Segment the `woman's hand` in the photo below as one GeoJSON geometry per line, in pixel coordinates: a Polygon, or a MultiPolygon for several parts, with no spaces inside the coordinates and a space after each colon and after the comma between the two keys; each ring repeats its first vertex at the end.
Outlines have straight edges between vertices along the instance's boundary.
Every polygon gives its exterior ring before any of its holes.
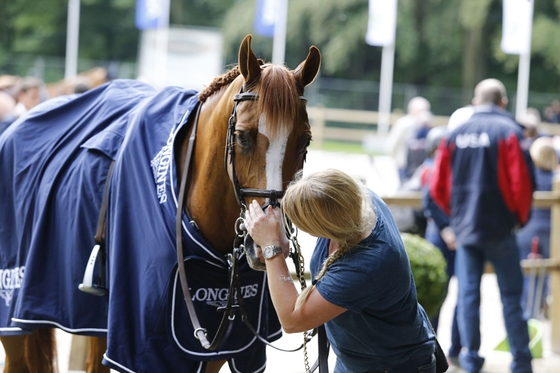
{"type": "MultiPolygon", "coordinates": [[[[281,210],[278,208],[273,208],[269,205],[265,211],[263,211],[260,205],[253,199],[246,214],[245,221],[245,225],[250,235],[255,243],[262,248],[269,245],[281,246],[284,251],[284,257],[286,257],[289,252],[289,244],[285,234],[281,210]]],[[[263,259],[259,249],[257,251],[258,256],[263,259]]]]}

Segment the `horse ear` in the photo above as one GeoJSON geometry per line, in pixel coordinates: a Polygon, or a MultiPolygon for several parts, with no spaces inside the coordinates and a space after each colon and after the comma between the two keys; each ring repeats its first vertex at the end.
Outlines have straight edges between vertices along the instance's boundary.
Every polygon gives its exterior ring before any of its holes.
{"type": "Polygon", "coordinates": [[[249,85],[255,82],[259,79],[261,73],[261,69],[259,61],[256,57],[252,50],[250,45],[252,39],[252,35],[248,34],[243,40],[241,44],[238,57],[239,65],[240,70],[245,79],[246,84],[249,85]]]}
{"type": "Polygon", "coordinates": [[[301,87],[305,87],[312,83],[316,77],[319,71],[321,62],[321,56],[319,50],[315,46],[311,46],[308,55],[304,61],[294,70],[294,74],[296,79],[301,86],[301,87]]]}

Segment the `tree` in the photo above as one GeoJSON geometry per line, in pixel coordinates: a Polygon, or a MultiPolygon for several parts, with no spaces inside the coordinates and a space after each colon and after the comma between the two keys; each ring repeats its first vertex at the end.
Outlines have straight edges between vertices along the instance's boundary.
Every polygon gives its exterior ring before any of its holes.
{"type": "MultiPolygon", "coordinates": [[[[66,46],[66,32],[68,0],[20,0],[16,1],[0,0],[0,57],[0,73],[3,65],[20,54],[47,56],[65,56],[66,46]]],[[[135,18],[135,0],[81,0],[80,23],[80,40],[79,57],[99,60],[132,61],[137,57],[138,40],[139,32],[134,26],[135,18]]],[[[21,74],[20,72],[7,72],[21,74]]]]}
{"type": "MultiPolygon", "coordinates": [[[[470,97],[473,86],[483,78],[494,77],[502,80],[510,92],[515,91],[519,56],[505,55],[500,49],[502,6],[502,0],[399,0],[397,25],[394,82],[424,86],[465,88],[470,97]]],[[[289,7],[286,58],[287,65],[293,67],[305,56],[310,45],[317,45],[323,54],[322,76],[375,82],[379,81],[382,48],[369,46],[364,41],[367,26],[368,0],[312,0],[300,1],[290,0],[289,7]]],[[[65,56],[67,5],[69,0],[0,0],[0,73],[10,72],[3,68],[17,54],[65,56]]],[[[81,0],[80,50],[79,57],[99,60],[136,61],[140,31],[135,28],[135,0],[81,0]]],[[[222,27],[226,64],[236,63],[239,43],[246,34],[253,33],[256,0],[171,0],[171,24],[199,26],[222,27]]],[[[560,36],[560,0],[541,0],[535,2],[530,91],[558,92],[560,85],[560,51],[555,42],[560,36]]],[[[272,56],[272,39],[254,34],[253,46],[257,55],[269,61],[272,56]]],[[[465,104],[471,98],[465,97],[465,104]]]]}
{"type": "Polygon", "coordinates": [[[170,6],[171,10],[170,15],[170,23],[179,25],[221,27],[223,22],[224,16],[234,3],[234,0],[196,0],[192,1],[178,0],[170,0],[170,6]]]}
{"type": "MultiPolygon", "coordinates": [[[[466,87],[470,93],[478,81],[490,76],[503,80],[506,86],[513,87],[517,84],[517,56],[507,56],[500,50],[499,41],[501,37],[502,1],[494,0],[399,0],[396,38],[395,81],[423,85],[466,87]]],[[[288,65],[305,53],[306,46],[313,44],[319,47],[324,58],[321,74],[325,76],[372,80],[379,80],[380,48],[367,46],[364,40],[367,24],[368,0],[341,0],[337,1],[307,0],[307,2],[289,1],[289,10],[286,58],[288,65]]],[[[560,52],[550,35],[560,35],[560,25],[558,21],[560,9],[560,0],[542,0],[536,2],[533,41],[533,52],[531,90],[557,92],[560,84],[560,52]]],[[[228,63],[235,61],[237,44],[245,34],[253,32],[252,28],[254,16],[255,0],[238,0],[228,11],[223,25],[228,63]]],[[[272,49],[272,39],[257,36],[254,38],[260,52],[269,56],[272,49]]]]}

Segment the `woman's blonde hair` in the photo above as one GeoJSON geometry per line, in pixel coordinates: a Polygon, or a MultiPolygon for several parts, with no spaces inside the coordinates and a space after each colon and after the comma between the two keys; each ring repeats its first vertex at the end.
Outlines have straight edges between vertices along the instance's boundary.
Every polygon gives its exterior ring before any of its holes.
{"type": "Polygon", "coordinates": [[[532,144],[530,148],[530,153],[534,163],[536,167],[548,171],[555,171],[559,163],[558,159],[558,155],[552,144],[552,140],[548,137],[538,137],[532,144]]]}
{"type": "MultiPolygon", "coordinates": [[[[367,228],[372,226],[375,216],[369,194],[365,186],[347,174],[337,169],[327,169],[302,177],[301,172],[296,176],[296,180],[289,185],[282,200],[283,212],[297,227],[313,236],[326,238],[338,244],[338,249],[325,260],[320,271],[315,279],[317,281],[323,277],[329,265],[344,255],[353,247],[362,240],[364,232],[367,228]]],[[[297,309],[306,298],[311,288],[307,288],[299,297],[296,306],[297,309]]]]}

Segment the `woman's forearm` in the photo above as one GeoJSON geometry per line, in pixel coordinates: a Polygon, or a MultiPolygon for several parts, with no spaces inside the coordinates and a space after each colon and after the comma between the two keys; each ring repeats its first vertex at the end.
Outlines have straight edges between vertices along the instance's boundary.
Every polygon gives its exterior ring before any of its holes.
{"type": "Polygon", "coordinates": [[[281,324],[284,330],[288,333],[298,332],[306,330],[297,327],[297,316],[294,310],[298,293],[287,265],[286,261],[281,254],[265,261],[267,269],[267,277],[268,285],[272,301],[275,308],[281,324]]]}

